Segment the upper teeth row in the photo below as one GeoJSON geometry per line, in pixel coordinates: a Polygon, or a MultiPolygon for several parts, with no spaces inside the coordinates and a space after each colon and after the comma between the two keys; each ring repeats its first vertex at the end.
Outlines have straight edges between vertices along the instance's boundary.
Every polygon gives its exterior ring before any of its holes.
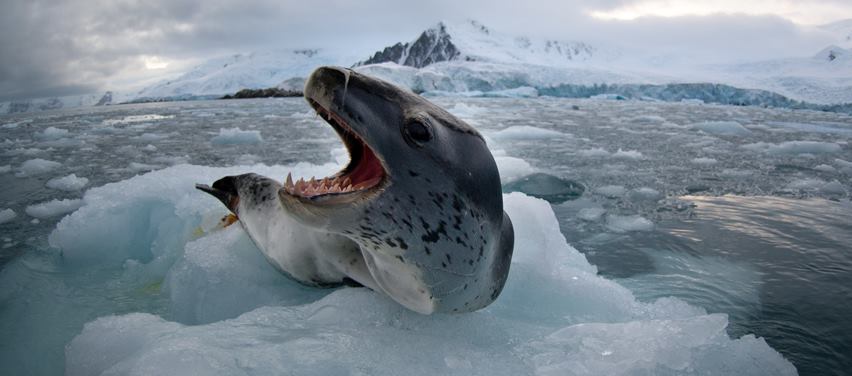
{"type": "Polygon", "coordinates": [[[353,186],[349,177],[342,178],[340,177],[328,178],[328,177],[318,180],[312,177],[306,182],[303,177],[294,183],[292,178],[292,174],[289,172],[284,185],[285,190],[291,194],[306,196],[330,193],[338,193],[347,192],[359,189],[364,188],[364,183],[353,186]]]}

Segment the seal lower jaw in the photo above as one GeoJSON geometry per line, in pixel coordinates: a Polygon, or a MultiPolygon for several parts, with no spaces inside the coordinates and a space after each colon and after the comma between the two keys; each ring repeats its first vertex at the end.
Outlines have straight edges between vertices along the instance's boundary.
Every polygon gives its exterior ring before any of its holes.
{"type": "Polygon", "coordinates": [[[292,175],[288,174],[283,187],[282,194],[290,197],[302,203],[316,205],[345,204],[370,198],[378,194],[389,184],[387,170],[383,161],[373,150],[347,123],[342,117],[330,110],[325,108],[312,98],[306,98],[314,110],[335,129],[345,146],[350,156],[350,162],[343,170],[331,176],[319,179],[312,177],[308,180],[301,178],[294,181],[292,175]]]}

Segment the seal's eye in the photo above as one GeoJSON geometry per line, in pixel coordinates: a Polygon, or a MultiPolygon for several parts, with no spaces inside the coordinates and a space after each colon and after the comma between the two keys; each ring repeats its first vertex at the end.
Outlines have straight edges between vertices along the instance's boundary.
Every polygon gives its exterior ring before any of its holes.
{"type": "Polygon", "coordinates": [[[408,142],[414,146],[419,146],[431,140],[432,137],[431,130],[428,124],[418,120],[410,120],[403,125],[403,134],[407,142],[408,142]]]}

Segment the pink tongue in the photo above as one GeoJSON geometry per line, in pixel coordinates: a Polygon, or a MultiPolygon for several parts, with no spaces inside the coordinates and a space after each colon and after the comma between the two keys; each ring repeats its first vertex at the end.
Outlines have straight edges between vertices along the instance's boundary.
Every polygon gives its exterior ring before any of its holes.
{"type": "Polygon", "coordinates": [[[353,186],[364,183],[368,186],[372,186],[380,180],[383,173],[383,169],[378,159],[375,155],[366,145],[362,150],[362,155],[360,160],[354,171],[348,175],[351,178],[353,186]]]}

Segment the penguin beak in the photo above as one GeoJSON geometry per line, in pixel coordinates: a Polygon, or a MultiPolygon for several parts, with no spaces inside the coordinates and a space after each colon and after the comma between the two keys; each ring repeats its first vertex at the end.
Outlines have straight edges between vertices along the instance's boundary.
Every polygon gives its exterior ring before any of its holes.
{"type": "Polygon", "coordinates": [[[196,184],[195,188],[213,196],[222,202],[229,210],[235,214],[237,214],[237,210],[239,203],[239,196],[234,183],[234,177],[228,176],[215,181],[212,187],[205,184],[196,184]]]}

